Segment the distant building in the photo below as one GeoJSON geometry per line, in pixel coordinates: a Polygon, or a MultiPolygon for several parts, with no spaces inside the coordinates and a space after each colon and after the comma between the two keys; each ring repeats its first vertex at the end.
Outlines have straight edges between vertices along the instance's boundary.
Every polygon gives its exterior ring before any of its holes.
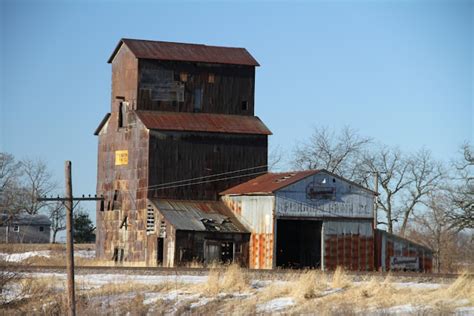
{"type": "Polygon", "coordinates": [[[51,222],[47,216],[42,214],[34,215],[23,213],[12,216],[7,213],[2,213],[0,216],[0,243],[50,243],[51,222]]]}
{"type": "Polygon", "coordinates": [[[279,267],[313,268],[332,269],[342,265],[351,270],[374,270],[373,234],[373,214],[374,198],[376,193],[360,185],[340,177],[325,170],[304,171],[266,174],[222,192],[224,202],[229,206],[240,221],[251,233],[249,249],[249,267],[257,269],[269,269],[279,267]]]}

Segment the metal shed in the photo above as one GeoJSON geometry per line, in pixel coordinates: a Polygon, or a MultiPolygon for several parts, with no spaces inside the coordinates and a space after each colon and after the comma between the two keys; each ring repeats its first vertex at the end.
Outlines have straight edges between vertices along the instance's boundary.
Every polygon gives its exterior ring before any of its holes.
{"type": "Polygon", "coordinates": [[[323,269],[333,269],[340,265],[352,270],[374,270],[373,229],[373,211],[375,192],[325,170],[313,170],[281,173],[268,173],[220,193],[223,200],[251,233],[250,246],[250,268],[269,269],[277,267],[317,267],[323,269]]]}
{"type": "MultiPolygon", "coordinates": [[[[245,266],[247,260],[249,233],[245,228],[235,217],[229,208],[222,201],[191,201],[155,199],[149,201],[149,216],[148,221],[149,227],[161,227],[157,233],[150,228],[149,232],[151,237],[156,236],[157,255],[156,259],[159,264],[170,267],[198,262],[206,264],[214,262],[237,262],[245,266]]],[[[153,244],[153,240],[149,240],[148,244],[153,244]]]]}

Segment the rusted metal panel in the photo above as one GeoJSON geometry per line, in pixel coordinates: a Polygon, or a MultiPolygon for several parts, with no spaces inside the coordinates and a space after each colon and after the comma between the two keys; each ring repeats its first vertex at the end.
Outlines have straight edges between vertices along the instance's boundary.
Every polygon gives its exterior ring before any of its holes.
{"type": "Polygon", "coordinates": [[[256,194],[254,195],[269,194],[279,192],[285,195],[294,196],[294,193],[298,195],[298,200],[306,200],[310,194],[313,198],[317,192],[314,188],[334,188],[335,198],[337,198],[337,189],[341,186],[339,193],[343,194],[349,192],[353,192],[366,195],[375,195],[376,193],[367,188],[322,169],[323,170],[313,170],[297,171],[278,173],[268,173],[255,178],[222,192],[223,195],[256,194]],[[308,187],[309,184],[314,186],[308,187]]]}
{"type": "Polygon", "coordinates": [[[373,231],[371,225],[371,221],[332,221],[323,222],[324,263],[323,264],[325,270],[335,270],[339,265],[348,270],[365,271],[370,271],[374,269],[373,231]]]}
{"type": "Polygon", "coordinates": [[[419,270],[425,272],[432,272],[432,250],[427,247],[423,246],[401,237],[381,230],[375,230],[375,252],[377,256],[376,261],[377,269],[384,271],[389,271],[393,269],[392,264],[396,258],[419,258],[419,270]]]}
{"type": "Polygon", "coordinates": [[[269,173],[262,175],[236,186],[229,189],[221,193],[223,195],[256,194],[256,195],[263,194],[270,194],[289,185],[315,174],[319,172],[316,170],[310,170],[308,171],[287,172],[283,173],[269,173]]]}
{"type": "Polygon", "coordinates": [[[212,231],[226,233],[232,232],[241,233],[248,233],[248,231],[240,224],[227,206],[221,201],[193,201],[171,200],[164,200],[156,199],[150,201],[156,208],[176,230],[199,231],[212,231]]]}
{"type": "Polygon", "coordinates": [[[223,196],[222,199],[231,209],[237,218],[251,233],[250,242],[249,267],[256,269],[269,269],[273,268],[274,262],[274,220],[273,216],[274,200],[274,196],[223,196]]]}
{"type": "Polygon", "coordinates": [[[225,115],[221,114],[194,113],[160,112],[152,111],[135,111],[138,117],[148,129],[152,129],[168,131],[208,132],[213,133],[248,134],[271,135],[271,132],[258,117],[254,116],[225,115]]]}
{"type": "Polygon", "coordinates": [[[114,60],[117,53],[124,44],[130,49],[137,58],[180,61],[201,62],[223,64],[231,64],[253,66],[259,66],[258,62],[251,56],[245,48],[223,47],[198,44],[179,43],[159,41],[155,41],[132,39],[121,39],[108,61],[110,63],[114,60]]]}
{"type": "Polygon", "coordinates": [[[105,198],[104,203],[97,203],[97,219],[96,240],[97,256],[102,259],[111,260],[116,250],[123,251],[123,261],[145,261],[146,251],[145,229],[143,222],[146,218],[147,178],[149,174],[138,172],[147,165],[148,157],[147,153],[148,135],[141,132],[147,129],[142,125],[118,129],[116,113],[112,112],[107,124],[108,128],[103,128],[99,134],[99,149],[97,193],[105,198]],[[119,150],[126,150],[128,154],[127,164],[117,165],[115,161],[115,153],[119,150]],[[127,225],[121,225],[126,218],[127,225]]]}

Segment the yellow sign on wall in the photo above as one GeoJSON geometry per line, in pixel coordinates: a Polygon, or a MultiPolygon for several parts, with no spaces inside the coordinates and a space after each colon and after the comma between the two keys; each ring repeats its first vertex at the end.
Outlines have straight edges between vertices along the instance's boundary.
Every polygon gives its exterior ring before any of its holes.
{"type": "Polygon", "coordinates": [[[115,165],[127,165],[128,163],[128,150],[119,150],[115,151],[115,165]]]}

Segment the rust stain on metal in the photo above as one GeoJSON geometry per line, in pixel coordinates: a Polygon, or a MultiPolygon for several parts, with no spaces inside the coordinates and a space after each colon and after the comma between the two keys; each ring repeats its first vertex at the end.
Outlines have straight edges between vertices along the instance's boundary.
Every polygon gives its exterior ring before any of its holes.
{"type": "Polygon", "coordinates": [[[156,41],[132,39],[121,39],[108,61],[108,64],[112,62],[121,46],[124,44],[130,49],[137,58],[165,60],[172,61],[177,61],[200,62],[209,63],[228,64],[250,66],[259,66],[259,64],[250,54],[245,48],[226,47],[218,46],[211,46],[199,44],[178,43],[172,42],[156,41]]]}
{"type": "Polygon", "coordinates": [[[221,195],[232,194],[239,194],[262,193],[272,193],[277,190],[287,186],[309,176],[316,174],[319,170],[309,170],[305,171],[290,172],[280,173],[268,173],[250,180],[246,182],[231,188],[221,193],[221,195]]]}
{"type": "Polygon", "coordinates": [[[136,111],[136,114],[146,127],[150,129],[173,131],[185,131],[208,132],[220,133],[243,134],[272,135],[272,133],[258,117],[254,116],[232,115],[201,113],[155,112],[157,111],[136,111]]]}

